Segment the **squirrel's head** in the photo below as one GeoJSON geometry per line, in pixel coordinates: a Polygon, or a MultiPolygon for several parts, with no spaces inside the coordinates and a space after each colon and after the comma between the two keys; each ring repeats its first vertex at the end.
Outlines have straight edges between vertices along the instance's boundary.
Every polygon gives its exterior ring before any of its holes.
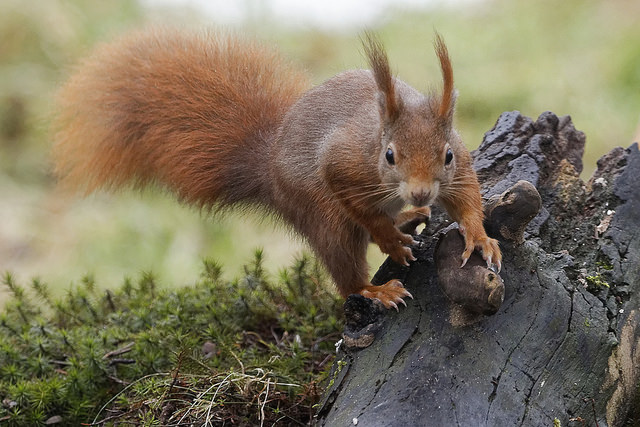
{"type": "Polygon", "coordinates": [[[453,183],[457,154],[463,145],[452,124],[456,93],[453,86],[453,77],[451,65],[446,47],[440,36],[436,36],[435,47],[441,66],[444,83],[442,95],[426,97],[412,91],[401,91],[413,95],[400,97],[395,86],[402,83],[394,79],[391,74],[387,57],[380,43],[372,35],[367,35],[365,47],[378,89],[378,101],[383,127],[378,166],[379,172],[383,185],[397,185],[397,194],[407,203],[418,207],[431,205],[439,194],[441,185],[448,185],[453,183]]]}

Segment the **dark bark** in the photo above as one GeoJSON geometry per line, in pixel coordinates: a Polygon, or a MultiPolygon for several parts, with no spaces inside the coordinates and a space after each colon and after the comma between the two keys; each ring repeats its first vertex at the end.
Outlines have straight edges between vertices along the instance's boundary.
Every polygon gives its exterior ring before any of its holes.
{"type": "MultiPolygon", "coordinates": [[[[640,154],[636,143],[627,149],[616,148],[598,162],[598,169],[587,184],[579,179],[585,136],[574,128],[570,119],[545,112],[534,122],[516,112],[504,113],[473,155],[490,215],[486,225],[489,232],[500,240],[504,257],[501,278],[504,282],[504,301],[495,315],[482,315],[490,298],[480,285],[468,298],[458,282],[441,287],[446,268],[439,278],[433,255],[447,220],[437,212],[428,228],[419,237],[420,245],[413,250],[418,259],[408,270],[387,260],[373,280],[380,283],[392,278],[401,278],[415,298],[399,311],[380,311],[377,305],[350,297],[347,301],[348,344],[358,342],[359,330],[370,338],[352,346],[343,345],[333,370],[330,386],[318,412],[318,424],[330,426],[362,425],[367,426],[423,425],[428,426],[553,426],[555,418],[564,426],[622,426],[636,418],[640,367],[640,154]],[[512,202],[522,195],[511,189],[521,179],[535,185],[543,201],[536,216],[530,202],[522,209],[512,202]]],[[[487,283],[488,270],[484,269],[472,284],[487,283]]],[[[443,256],[451,256],[448,248],[443,256]]]]}

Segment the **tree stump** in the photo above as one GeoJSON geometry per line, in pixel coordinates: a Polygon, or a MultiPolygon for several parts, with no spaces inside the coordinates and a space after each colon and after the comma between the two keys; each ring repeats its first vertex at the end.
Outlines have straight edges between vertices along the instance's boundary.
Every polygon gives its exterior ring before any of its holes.
{"type": "Polygon", "coordinates": [[[383,310],[371,300],[350,296],[345,303],[347,330],[331,375],[330,385],[318,410],[317,423],[328,426],[398,426],[413,425],[436,426],[560,426],[623,426],[638,419],[638,387],[640,377],[640,154],[637,143],[626,149],[616,148],[599,160],[597,170],[586,184],[580,178],[585,137],[571,124],[571,119],[544,112],[535,122],[517,112],[503,113],[477,150],[472,153],[486,203],[488,233],[499,239],[504,257],[500,278],[504,283],[502,293],[487,269],[468,274],[471,290],[466,290],[458,267],[447,264],[452,250],[437,248],[446,235],[458,233],[442,214],[435,212],[430,225],[420,234],[413,254],[419,259],[406,269],[387,259],[373,279],[378,284],[392,278],[401,278],[415,298],[399,311],[383,310]],[[535,206],[535,188],[542,202],[535,206]],[[528,201],[519,206],[519,196],[528,201]],[[454,279],[445,277],[452,270],[454,279]]]}

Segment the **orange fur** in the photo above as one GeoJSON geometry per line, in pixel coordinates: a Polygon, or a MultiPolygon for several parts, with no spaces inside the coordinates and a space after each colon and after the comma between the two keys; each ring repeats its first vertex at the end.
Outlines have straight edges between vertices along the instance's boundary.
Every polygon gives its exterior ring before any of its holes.
{"type": "Polygon", "coordinates": [[[395,85],[389,64],[387,55],[379,39],[372,34],[367,32],[363,41],[363,45],[377,85],[380,90],[384,102],[382,106],[385,111],[386,119],[391,122],[395,121],[400,113],[400,107],[396,98],[395,85]]]}
{"type": "Polygon", "coordinates": [[[438,115],[441,118],[445,118],[449,116],[451,111],[452,111],[454,99],[454,84],[452,67],[447,48],[440,34],[436,34],[436,37],[434,45],[441,67],[443,82],[443,86],[442,97],[439,104],[438,115]]]}
{"type": "Polygon", "coordinates": [[[308,85],[306,75],[294,69],[273,51],[257,43],[227,35],[213,34],[190,34],[178,31],[154,29],[132,34],[100,48],[81,64],[73,76],[59,92],[56,143],[54,147],[55,171],[67,186],[84,187],[88,193],[99,188],[115,188],[131,185],[141,187],[151,183],[158,183],[176,193],[184,202],[205,208],[219,207],[242,201],[263,201],[264,163],[268,155],[268,142],[272,140],[285,113],[308,85]]]}

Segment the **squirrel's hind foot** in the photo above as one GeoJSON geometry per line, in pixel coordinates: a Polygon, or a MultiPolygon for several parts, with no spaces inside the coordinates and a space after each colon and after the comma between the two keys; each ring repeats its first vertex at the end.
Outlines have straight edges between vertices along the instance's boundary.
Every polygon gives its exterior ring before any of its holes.
{"type": "Polygon", "coordinates": [[[409,291],[405,289],[400,281],[394,279],[381,286],[367,285],[357,292],[367,298],[376,299],[378,300],[388,309],[392,307],[398,310],[398,304],[400,303],[406,306],[406,303],[403,298],[406,297],[413,299],[413,297],[409,291]]]}

